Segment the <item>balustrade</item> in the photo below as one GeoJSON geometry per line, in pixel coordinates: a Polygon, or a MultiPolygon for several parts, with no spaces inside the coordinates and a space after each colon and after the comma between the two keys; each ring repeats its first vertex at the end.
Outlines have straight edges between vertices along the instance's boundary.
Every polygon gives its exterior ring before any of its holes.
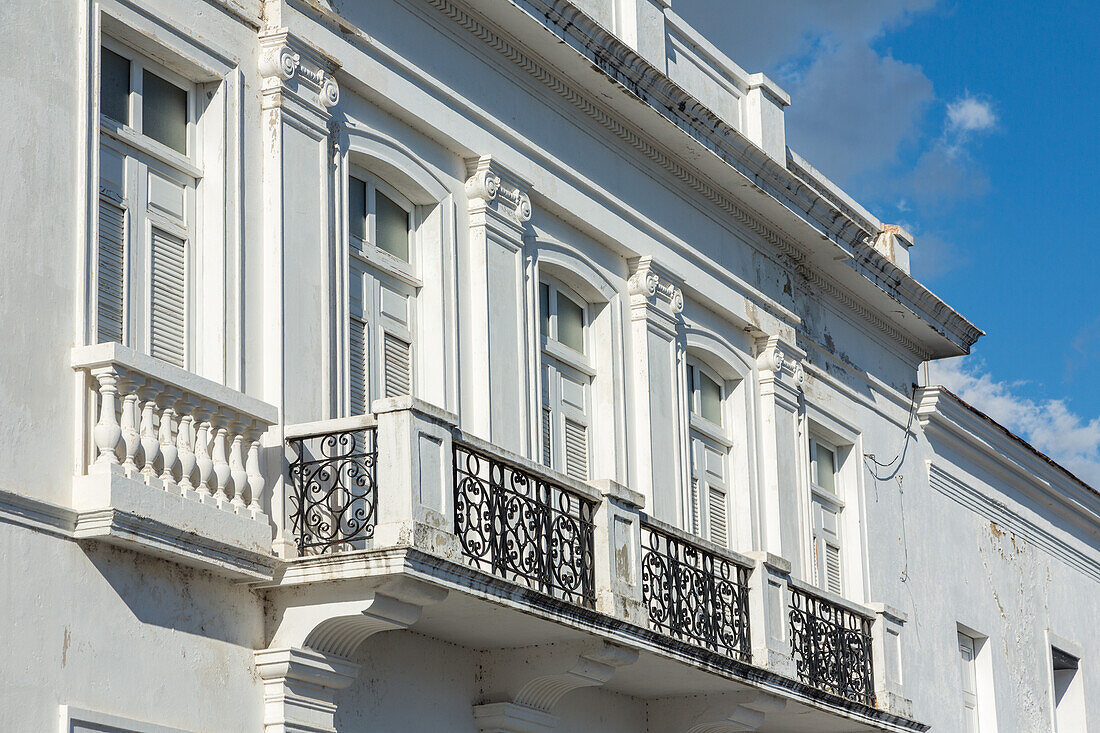
{"type": "Polygon", "coordinates": [[[840,604],[792,583],[790,587],[789,621],[792,653],[798,677],[801,681],[817,688],[863,704],[874,706],[876,701],[872,662],[872,617],[862,615],[840,604]]]}
{"type": "Polygon", "coordinates": [[[90,435],[94,453],[86,473],[117,472],[157,490],[178,494],[187,499],[258,520],[265,518],[261,503],[265,482],[260,463],[260,437],[274,421],[273,407],[117,344],[102,344],[74,350],[73,367],[90,374],[96,421],[90,435]]]}
{"type": "Polygon", "coordinates": [[[291,522],[299,554],[306,555],[362,549],[368,539],[372,538],[377,517],[377,432],[375,426],[369,425],[362,428],[289,437],[288,442],[295,456],[290,465],[290,476],[293,488],[290,497],[291,522]]]}
{"type": "Polygon", "coordinates": [[[593,608],[595,601],[593,518],[596,502],[515,465],[455,441],[453,454],[455,526],[464,555],[471,566],[570,602],[593,608]]]}
{"type": "Polygon", "coordinates": [[[650,523],[642,523],[642,600],[647,612],[650,627],[677,639],[701,646],[745,662],[751,659],[748,608],[748,584],[751,568],[678,536],[670,530],[662,530],[650,523]]]}

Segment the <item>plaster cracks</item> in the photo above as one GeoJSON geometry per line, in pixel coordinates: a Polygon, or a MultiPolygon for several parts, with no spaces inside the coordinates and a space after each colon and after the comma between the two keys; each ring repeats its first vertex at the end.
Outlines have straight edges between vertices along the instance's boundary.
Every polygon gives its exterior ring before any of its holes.
{"type": "Polygon", "coordinates": [[[1011,662],[1004,667],[1012,688],[1007,693],[1016,701],[1019,729],[1024,730],[1042,730],[1047,725],[1048,717],[1045,692],[1037,689],[1034,683],[1034,670],[1043,668],[1046,663],[1045,651],[1034,633],[1034,629],[1046,627],[1049,604],[1049,561],[1044,554],[1035,552],[1027,541],[992,521],[982,524],[977,536],[977,547],[991,597],[996,605],[1000,621],[999,632],[1004,658],[1011,662]]]}

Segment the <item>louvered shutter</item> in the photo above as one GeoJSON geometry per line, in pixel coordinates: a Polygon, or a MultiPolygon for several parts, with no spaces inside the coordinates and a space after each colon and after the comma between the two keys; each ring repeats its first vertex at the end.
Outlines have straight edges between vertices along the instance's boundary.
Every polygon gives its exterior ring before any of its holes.
{"type": "Polygon", "coordinates": [[[692,530],[717,544],[728,547],[730,538],[726,469],[727,449],[693,433],[691,437],[691,475],[690,498],[692,515],[691,520],[692,530]],[[698,515],[705,512],[705,525],[698,515]]]}
{"type": "Polygon", "coordinates": [[[97,342],[123,342],[125,313],[126,202],[118,191],[101,184],[99,200],[99,216],[97,236],[97,342]]]}
{"type": "Polygon", "coordinates": [[[352,316],[349,320],[349,358],[350,414],[355,415],[366,414],[368,410],[368,377],[367,372],[369,360],[368,354],[369,334],[367,323],[359,318],[352,316]]]}
{"type": "Polygon", "coordinates": [[[819,584],[825,589],[835,593],[842,593],[843,585],[842,550],[839,526],[839,513],[835,508],[814,497],[814,527],[815,555],[819,584]]]}
{"type": "Polygon", "coordinates": [[[411,394],[412,375],[411,370],[411,346],[408,342],[386,331],[384,338],[384,388],[386,397],[402,396],[411,394]]]}
{"type": "Polygon", "coordinates": [[[588,453],[587,426],[567,418],[564,422],[565,473],[574,478],[584,481],[588,479],[588,453]]]}
{"type": "Polygon", "coordinates": [[[715,487],[708,487],[709,540],[721,546],[728,546],[728,531],[727,496],[725,491],[715,487]]]}
{"type": "Polygon", "coordinates": [[[150,239],[150,263],[151,273],[150,296],[150,352],[152,356],[182,368],[186,368],[186,240],[153,227],[150,239]]]}

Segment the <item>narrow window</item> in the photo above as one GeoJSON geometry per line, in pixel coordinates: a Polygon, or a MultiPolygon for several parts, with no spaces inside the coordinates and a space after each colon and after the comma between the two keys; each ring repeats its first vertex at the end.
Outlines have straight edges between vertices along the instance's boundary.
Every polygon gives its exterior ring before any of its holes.
{"type": "Polygon", "coordinates": [[[590,456],[589,436],[592,369],[585,354],[588,324],[588,307],[580,296],[557,282],[548,280],[539,285],[539,318],[542,341],[542,402],[539,426],[541,434],[541,459],[544,464],[580,480],[588,480],[590,456]]]}
{"type": "Polygon", "coordinates": [[[202,169],[191,155],[189,140],[194,121],[189,110],[195,85],[116,42],[106,39],[100,53],[99,102],[100,106],[99,209],[95,257],[96,337],[99,342],[117,341],[184,369],[189,366],[192,250],[195,239],[195,196],[202,169]]]}
{"type": "Polygon", "coordinates": [[[818,438],[812,438],[810,442],[812,505],[812,526],[813,556],[817,581],[820,587],[837,594],[844,593],[844,581],[841,519],[844,506],[840,490],[838,452],[836,447],[818,438]]]}
{"type": "Polygon", "coordinates": [[[413,204],[390,185],[366,172],[356,171],[348,176],[349,292],[348,313],[348,347],[349,359],[348,402],[349,414],[366,414],[374,399],[412,394],[414,390],[414,350],[413,323],[416,289],[408,283],[416,281],[411,267],[413,204]]]}
{"type": "Polygon", "coordinates": [[[722,379],[698,362],[688,362],[688,392],[690,435],[690,484],[688,488],[688,529],[722,546],[730,546],[728,462],[732,444],[723,425],[724,384],[722,379]]]}
{"type": "Polygon", "coordinates": [[[1085,720],[1085,705],[1084,688],[1081,676],[1079,659],[1072,655],[1056,647],[1051,647],[1055,727],[1056,733],[1068,733],[1087,730],[1085,720]]]}
{"type": "Polygon", "coordinates": [[[966,733],[979,733],[981,729],[979,720],[978,699],[978,685],[976,641],[971,637],[959,631],[958,636],[958,643],[961,678],[961,692],[966,733]]]}

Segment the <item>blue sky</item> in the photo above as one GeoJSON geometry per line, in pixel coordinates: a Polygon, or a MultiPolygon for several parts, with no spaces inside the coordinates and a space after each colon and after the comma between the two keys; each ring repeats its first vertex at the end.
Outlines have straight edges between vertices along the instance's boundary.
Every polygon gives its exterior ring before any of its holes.
{"type": "Polygon", "coordinates": [[[1093,484],[1100,487],[1100,247],[1100,61],[1094,51],[1100,32],[1100,14],[1093,3],[964,2],[955,0],[674,0],[673,8],[748,72],[765,71],[793,96],[787,117],[787,142],[886,222],[905,224],[917,238],[912,254],[914,275],[986,332],[970,357],[938,364],[933,376],[1093,484]]]}

